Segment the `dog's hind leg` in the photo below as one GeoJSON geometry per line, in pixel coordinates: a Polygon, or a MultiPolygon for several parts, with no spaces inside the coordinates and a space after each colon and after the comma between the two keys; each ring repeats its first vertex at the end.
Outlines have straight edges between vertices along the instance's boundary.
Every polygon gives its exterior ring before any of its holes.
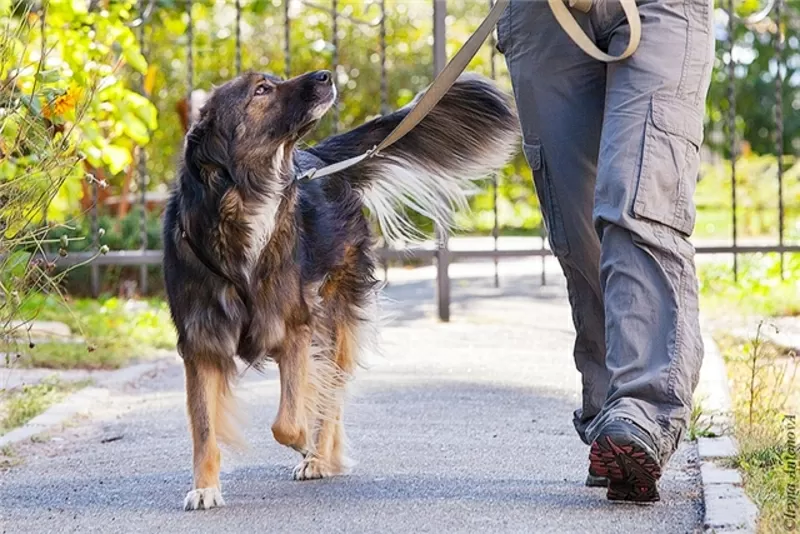
{"type": "Polygon", "coordinates": [[[302,463],[295,468],[294,477],[299,480],[323,478],[342,474],[347,470],[349,462],[346,457],[347,447],[343,419],[344,394],[347,380],[354,374],[358,359],[357,321],[343,320],[336,324],[333,339],[333,352],[324,355],[327,361],[317,360],[317,367],[311,382],[317,402],[317,428],[314,453],[307,456],[302,463]]]}
{"type": "Polygon", "coordinates": [[[297,330],[287,334],[285,341],[275,356],[279,368],[281,392],[278,413],[275,421],[272,426],[273,437],[281,444],[293,448],[303,455],[307,455],[311,447],[307,403],[311,340],[311,334],[310,327],[304,325],[297,330]]]}
{"type": "Polygon", "coordinates": [[[217,441],[218,436],[222,438],[231,437],[229,422],[225,420],[225,414],[231,401],[231,393],[226,371],[220,363],[206,360],[184,359],[186,380],[187,404],[193,447],[193,467],[194,481],[193,488],[186,496],[183,507],[187,510],[206,509],[224,505],[219,478],[221,456],[217,441]]]}

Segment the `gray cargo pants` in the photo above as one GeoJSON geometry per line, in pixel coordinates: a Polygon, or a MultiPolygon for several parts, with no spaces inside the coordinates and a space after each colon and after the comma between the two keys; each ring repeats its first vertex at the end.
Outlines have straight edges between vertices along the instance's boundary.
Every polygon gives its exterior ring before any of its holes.
{"type": "MultiPolygon", "coordinates": [[[[553,250],[565,274],[577,337],[574,349],[575,362],[582,376],[583,402],[573,421],[585,443],[592,443],[605,423],[616,418],[630,418],[652,436],[664,462],[674,452],[685,430],[704,352],[699,327],[694,249],[687,239],[694,228],[695,210],[692,198],[698,174],[705,102],[713,63],[713,0],[640,0],[642,40],[632,58],[608,65],[594,60],[579,49],[559,26],[544,0],[512,0],[498,24],[498,48],[507,60],[521,121],[525,154],[531,167],[553,250]]],[[[609,0],[596,0],[590,13],[573,12],[580,25],[601,49],[617,55],[627,46],[629,30],[619,3],[609,0]]]]}

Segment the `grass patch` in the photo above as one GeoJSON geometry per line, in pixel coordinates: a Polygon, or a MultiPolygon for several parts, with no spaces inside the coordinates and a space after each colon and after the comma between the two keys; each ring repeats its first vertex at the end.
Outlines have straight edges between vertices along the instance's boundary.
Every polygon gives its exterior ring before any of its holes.
{"type": "Polygon", "coordinates": [[[27,351],[17,359],[19,367],[32,368],[48,368],[61,370],[78,369],[96,370],[101,369],[116,369],[122,367],[131,360],[142,354],[138,351],[116,344],[98,347],[94,346],[88,346],[84,343],[44,342],[36,344],[34,348],[27,351]]]}
{"type": "Polygon", "coordinates": [[[740,257],[738,280],[733,279],[732,265],[725,263],[713,263],[699,266],[700,292],[704,311],[728,314],[732,311],[751,316],[767,317],[790,316],[800,316],[800,253],[784,254],[784,276],[782,281],[780,274],[780,256],[776,254],[759,254],[740,257]]]}
{"type": "Polygon", "coordinates": [[[80,343],[53,341],[43,342],[18,347],[10,364],[23,367],[42,367],[58,369],[116,369],[159,349],[171,349],[175,347],[176,337],[166,302],[159,299],[137,300],[127,300],[110,297],[96,299],[75,299],[63,301],[55,296],[38,295],[26,301],[25,306],[35,311],[36,319],[62,322],[68,325],[75,335],[81,336],[85,341],[80,343]]]}
{"type": "Polygon", "coordinates": [[[695,398],[690,416],[688,427],[688,439],[695,442],[698,438],[705,437],[716,437],[713,421],[707,415],[704,409],[702,400],[695,398]]]}
{"type": "MultiPolygon", "coordinates": [[[[746,491],[760,509],[759,532],[769,534],[785,531],[785,518],[790,493],[788,489],[792,480],[797,481],[797,473],[791,475],[787,468],[787,458],[793,453],[788,448],[784,416],[800,414],[800,392],[797,387],[797,375],[800,370],[800,360],[789,351],[764,340],[762,330],[768,327],[761,324],[752,340],[744,340],[726,335],[717,336],[717,340],[726,362],[731,385],[735,419],[734,432],[741,450],[733,463],[743,474],[746,491]]],[[[796,458],[800,451],[799,447],[794,453],[796,458]]]]}
{"type": "Polygon", "coordinates": [[[13,429],[23,425],[43,412],[52,405],[60,401],[70,393],[87,385],[88,381],[69,383],[65,383],[55,379],[47,379],[37,384],[24,386],[20,389],[4,393],[0,398],[0,435],[4,434],[13,429]]]}

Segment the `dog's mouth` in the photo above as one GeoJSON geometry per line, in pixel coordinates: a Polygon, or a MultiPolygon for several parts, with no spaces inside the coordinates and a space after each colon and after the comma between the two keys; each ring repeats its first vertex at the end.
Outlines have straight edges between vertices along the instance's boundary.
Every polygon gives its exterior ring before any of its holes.
{"type": "Polygon", "coordinates": [[[319,71],[307,74],[307,86],[306,99],[307,110],[303,119],[300,123],[296,130],[298,137],[302,137],[314,128],[335,103],[337,96],[337,90],[332,78],[332,74],[328,71],[319,71]]]}
{"type": "Polygon", "coordinates": [[[335,103],[337,96],[337,91],[336,86],[331,83],[329,86],[318,89],[319,96],[319,100],[309,111],[309,115],[310,119],[316,121],[322,118],[330,109],[335,103]]]}

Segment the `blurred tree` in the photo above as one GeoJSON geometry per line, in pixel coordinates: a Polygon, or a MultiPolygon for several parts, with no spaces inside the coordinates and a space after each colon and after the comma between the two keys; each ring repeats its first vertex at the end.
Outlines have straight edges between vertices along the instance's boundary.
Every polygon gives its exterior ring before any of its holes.
{"type": "MultiPolygon", "coordinates": [[[[77,0],[50,0],[39,6],[23,2],[0,1],[0,15],[4,29],[4,55],[0,59],[0,86],[11,112],[3,116],[2,140],[10,157],[0,159],[0,175],[7,184],[26,173],[25,159],[40,157],[43,152],[57,148],[58,143],[69,145],[89,169],[104,169],[109,179],[123,172],[131,162],[133,146],[147,144],[157,124],[157,109],[151,102],[131,89],[124,77],[127,70],[144,74],[147,65],[130,26],[133,20],[132,1],[100,2],[90,11],[88,2],[77,0]],[[22,139],[26,140],[27,146],[19,145],[22,139]]],[[[64,183],[49,208],[50,219],[61,219],[74,214],[84,178],[82,166],[73,164],[60,179],[64,183]]],[[[43,177],[49,184],[54,177],[45,170],[43,177]]]]}
{"type": "MultiPolygon", "coordinates": [[[[153,14],[145,21],[144,38],[147,58],[143,58],[132,28],[140,7],[132,1],[98,0],[98,13],[88,12],[88,0],[49,0],[49,45],[62,52],[65,73],[57,78],[51,100],[68,96],[69,80],[86,85],[92,78],[100,90],[82,132],[80,150],[90,164],[108,168],[116,192],[137,191],[138,181],[128,179],[133,146],[146,144],[149,189],[165,192],[174,179],[182,144],[183,129],[176,108],[187,93],[187,27],[186,0],[153,0],[153,14]],[[138,94],[143,73],[152,105],[138,94]]],[[[289,2],[292,75],[319,68],[330,68],[337,57],[336,77],[341,93],[337,116],[340,130],[357,125],[381,112],[379,24],[379,1],[338,0],[338,51],[334,48],[332,0],[285,0],[289,2]]],[[[754,25],[736,22],[734,47],[737,127],[741,139],[748,142],[755,154],[774,153],[774,81],[778,70],[774,50],[775,23],[770,17],[754,25]]],[[[403,106],[432,81],[432,1],[386,0],[388,108],[403,106]]],[[[235,0],[194,0],[192,9],[195,88],[206,90],[235,76],[235,0]]],[[[245,70],[267,71],[281,75],[285,72],[283,0],[242,0],[242,63],[245,70]]],[[[730,145],[725,131],[728,103],[727,0],[716,0],[715,30],[718,41],[706,122],[706,143],[712,151],[727,157],[730,145]]],[[[541,223],[527,165],[520,154],[501,174],[498,208],[501,226],[536,231],[541,223]]],[[[786,0],[784,70],[785,152],[795,153],[800,123],[797,67],[800,63],[800,0],[786,0]]],[[[447,52],[451,57],[488,12],[489,0],[448,1],[447,52]]],[[[472,202],[477,214],[463,220],[467,230],[485,232],[491,229],[492,191],[488,187],[472,202]]],[[[758,12],[771,0],[733,0],[739,18],[758,12]]],[[[468,68],[489,75],[491,51],[488,42],[468,68]]],[[[310,144],[334,131],[333,112],[307,140],[310,144]]],[[[503,58],[498,54],[495,63],[499,84],[511,89],[503,58]]],[[[76,190],[73,184],[59,206],[67,210],[76,190]]]]}
{"type": "MultiPolygon", "coordinates": [[[[775,154],[775,116],[776,94],[775,83],[779,62],[775,49],[777,26],[774,13],[756,24],[746,25],[741,20],[762,10],[773,0],[736,0],[734,4],[739,20],[735,21],[733,58],[735,63],[736,122],[739,139],[747,142],[755,154],[775,154]]],[[[706,143],[710,148],[726,157],[730,157],[729,140],[725,126],[730,108],[728,96],[729,79],[728,66],[730,57],[727,9],[728,0],[716,0],[716,57],[707,108],[706,125],[707,130],[706,143]]],[[[800,65],[800,40],[797,35],[800,28],[800,0],[782,0],[785,4],[783,25],[784,41],[784,53],[780,60],[784,81],[782,94],[784,107],[784,153],[794,154],[800,146],[800,116],[797,112],[800,107],[800,74],[797,70],[800,65]]]]}

